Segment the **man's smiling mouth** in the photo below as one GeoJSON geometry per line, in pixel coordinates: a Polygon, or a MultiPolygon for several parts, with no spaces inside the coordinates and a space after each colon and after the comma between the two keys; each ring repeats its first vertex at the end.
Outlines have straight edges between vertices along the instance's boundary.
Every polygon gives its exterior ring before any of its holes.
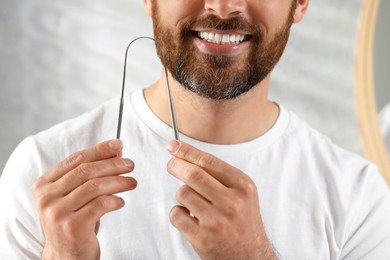
{"type": "Polygon", "coordinates": [[[215,33],[209,32],[195,31],[195,35],[199,38],[206,41],[216,44],[222,45],[227,44],[239,44],[249,39],[250,37],[249,35],[235,34],[225,34],[215,33]]]}

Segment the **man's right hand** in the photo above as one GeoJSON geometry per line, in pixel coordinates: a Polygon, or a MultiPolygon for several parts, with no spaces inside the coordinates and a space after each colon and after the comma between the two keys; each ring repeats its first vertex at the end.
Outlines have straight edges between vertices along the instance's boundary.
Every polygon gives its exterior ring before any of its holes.
{"type": "Polygon", "coordinates": [[[136,189],[137,183],[135,178],[119,176],[134,170],[134,163],[130,160],[121,158],[123,145],[120,140],[114,140],[104,142],[85,150],[73,154],[42,175],[33,185],[33,192],[45,237],[45,244],[42,259],[99,259],[100,253],[99,244],[96,235],[96,231],[100,218],[106,213],[120,209],[124,206],[124,200],[112,194],[136,189]]]}

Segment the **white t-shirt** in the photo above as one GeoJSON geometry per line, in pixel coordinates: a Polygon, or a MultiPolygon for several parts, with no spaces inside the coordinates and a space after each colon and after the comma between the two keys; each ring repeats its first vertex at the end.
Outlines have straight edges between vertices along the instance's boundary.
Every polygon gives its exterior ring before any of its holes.
{"type": "MultiPolygon", "coordinates": [[[[200,142],[182,135],[180,139],[202,150],[209,152],[242,170],[256,182],[259,194],[261,213],[268,237],[282,259],[390,259],[390,202],[389,189],[374,166],[360,157],[338,148],[327,138],[311,128],[292,113],[281,107],[281,113],[275,125],[264,135],[250,142],[234,145],[217,145],[200,142]]],[[[186,240],[170,223],[168,214],[176,202],[175,195],[182,183],[166,172],[166,165],[170,157],[164,146],[174,137],[172,129],[157,118],[145,102],[141,90],[126,97],[122,135],[124,146],[124,156],[133,159],[136,165],[135,172],[130,174],[138,180],[138,186],[135,190],[119,194],[127,202],[124,208],[104,216],[101,220],[98,236],[101,248],[101,259],[195,259],[199,258],[186,240]]],[[[117,120],[118,100],[112,100],[94,110],[75,119],[67,121],[23,141],[15,150],[5,168],[0,183],[0,205],[1,209],[0,226],[0,259],[39,259],[44,243],[44,238],[34,204],[31,188],[32,183],[44,172],[71,153],[115,137],[117,120]]]]}

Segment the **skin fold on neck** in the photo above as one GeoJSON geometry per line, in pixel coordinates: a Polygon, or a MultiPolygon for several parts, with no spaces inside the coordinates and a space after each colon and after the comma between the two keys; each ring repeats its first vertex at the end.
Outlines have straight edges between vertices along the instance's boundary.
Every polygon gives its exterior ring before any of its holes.
{"type": "MultiPolygon", "coordinates": [[[[171,90],[175,108],[178,126],[180,133],[197,140],[215,144],[236,144],[249,141],[261,136],[273,127],[278,117],[279,113],[279,106],[268,99],[269,76],[261,82],[250,91],[232,100],[217,101],[201,97],[191,91],[187,90],[170,76],[171,90]]],[[[167,124],[171,126],[171,122],[165,76],[163,75],[158,81],[144,91],[144,96],[148,105],[155,115],[167,124]]]]}

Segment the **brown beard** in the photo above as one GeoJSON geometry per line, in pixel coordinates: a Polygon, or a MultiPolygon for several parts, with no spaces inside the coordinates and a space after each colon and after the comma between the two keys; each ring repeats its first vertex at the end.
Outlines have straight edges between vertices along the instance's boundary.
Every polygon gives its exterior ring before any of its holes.
{"type": "Polygon", "coordinates": [[[252,24],[243,19],[240,15],[226,20],[222,20],[212,14],[199,19],[194,18],[190,18],[179,24],[176,32],[164,26],[159,16],[159,10],[157,1],[153,1],[153,19],[154,33],[157,44],[157,51],[161,60],[162,54],[158,46],[163,48],[167,67],[174,79],[187,89],[203,97],[215,100],[228,100],[233,99],[249,91],[259,83],[264,80],[273,69],[278,62],[283,53],[288,40],[297,1],[293,0],[288,18],[280,30],[274,35],[272,39],[266,39],[264,29],[257,24],[252,24]],[[222,31],[227,30],[232,31],[239,30],[251,33],[251,48],[248,57],[244,58],[240,56],[233,57],[221,55],[212,55],[200,53],[192,42],[194,35],[193,28],[211,28],[222,31]]]}

